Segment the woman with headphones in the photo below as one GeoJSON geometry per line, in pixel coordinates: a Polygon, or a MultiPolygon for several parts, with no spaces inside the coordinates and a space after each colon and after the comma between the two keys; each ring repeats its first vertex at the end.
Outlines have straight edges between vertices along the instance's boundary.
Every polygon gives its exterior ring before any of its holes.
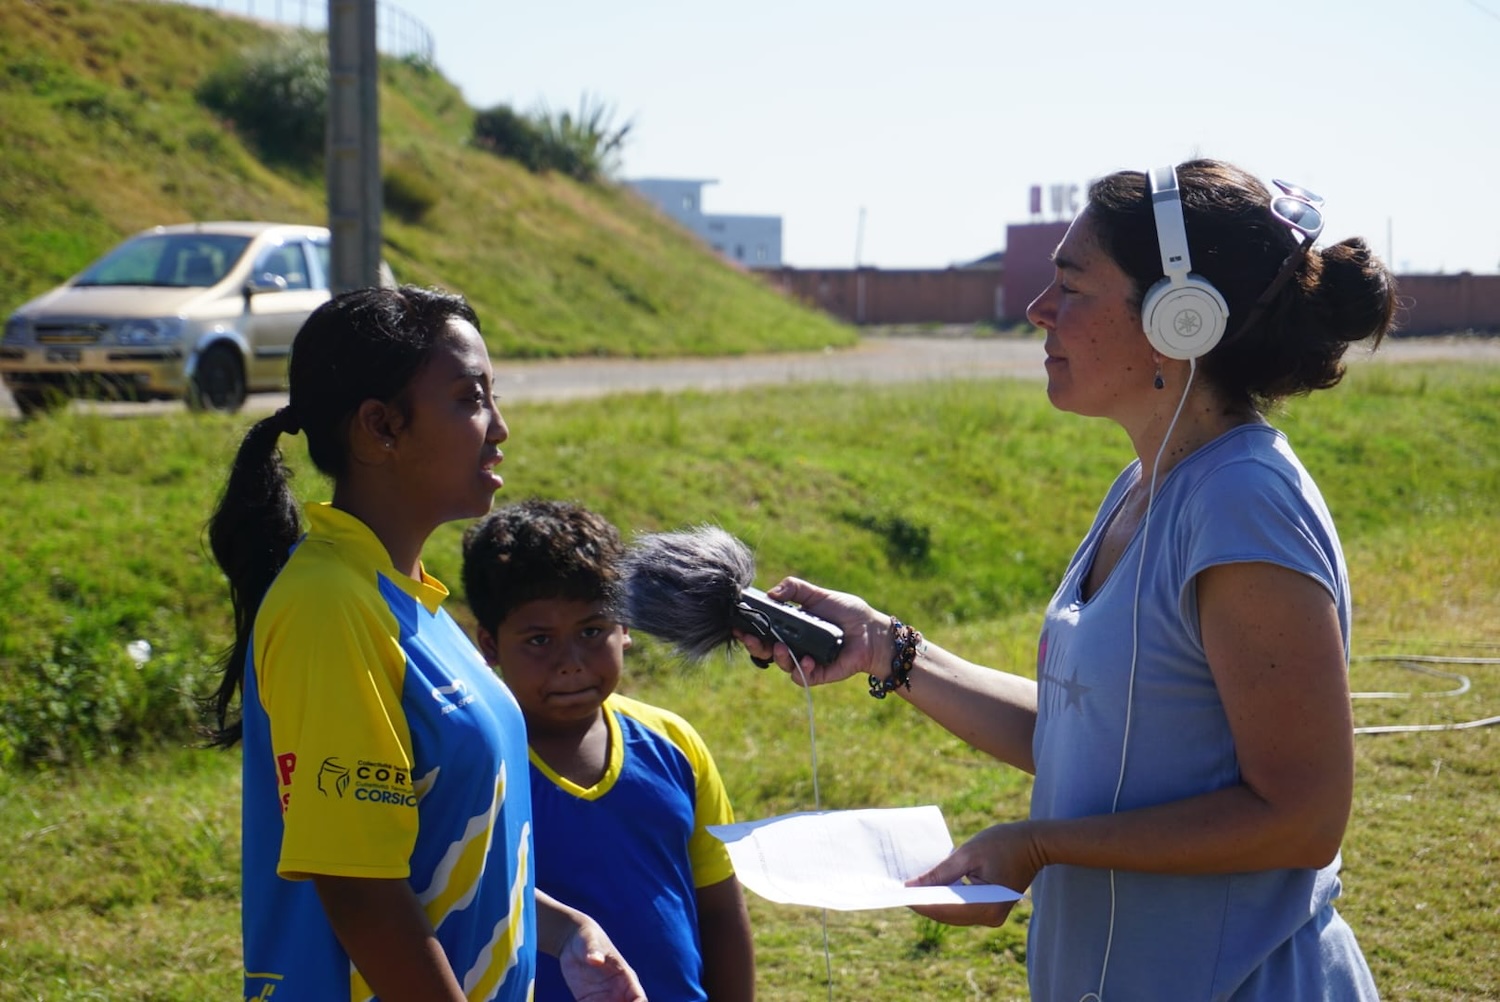
{"type": "MultiPolygon", "coordinates": [[[[1353,934],[1337,913],[1339,850],[1352,803],[1354,750],[1347,676],[1351,602],[1345,564],[1332,518],[1313,480],[1266,415],[1280,399],[1336,385],[1349,344],[1380,340],[1391,326],[1395,297],[1392,275],[1359,238],[1315,249],[1323,224],[1322,199],[1285,181],[1270,189],[1232,164],[1197,160],[1149,172],[1123,171],[1100,179],[1054,255],[1055,279],[1028,308],[1029,320],[1046,332],[1048,397],[1058,409],[1111,420],[1127,431],[1136,455],[1112,484],[1044,614],[1035,680],[967,663],[859,598],[789,577],[769,593],[843,627],[846,642],[834,663],[803,663],[809,685],[866,675],[872,696],[896,694],[975,747],[1035,776],[1030,817],[978,833],[917,883],[983,881],[1032,893],[1027,963],[1033,999],[1063,1002],[1154,999],[1365,1000],[1378,995],[1353,934]]],[[[999,925],[1010,905],[967,905],[918,910],[945,923],[999,925]]],[[[794,669],[788,648],[745,637],[749,653],[794,669]]]]}

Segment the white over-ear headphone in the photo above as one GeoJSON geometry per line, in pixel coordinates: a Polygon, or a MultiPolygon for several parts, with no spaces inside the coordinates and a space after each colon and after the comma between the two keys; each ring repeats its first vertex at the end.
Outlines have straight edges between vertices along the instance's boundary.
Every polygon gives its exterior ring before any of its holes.
{"type": "Polygon", "coordinates": [[[1163,356],[1181,360],[1198,358],[1206,354],[1219,342],[1226,328],[1228,313],[1226,300],[1209,281],[1193,273],[1175,168],[1167,166],[1147,172],[1164,277],[1150,288],[1143,299],[1141,311],[1144,330],[1152,347],[1163,356]]]}

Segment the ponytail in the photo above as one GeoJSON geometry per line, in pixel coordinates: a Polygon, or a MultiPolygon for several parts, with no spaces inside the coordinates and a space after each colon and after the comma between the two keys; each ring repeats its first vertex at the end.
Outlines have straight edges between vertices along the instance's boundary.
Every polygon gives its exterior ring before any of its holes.
{"type": "Polygon", "coordinates": [[[211,738],[214,745],[229,748],[241,738],[241,719],[229,720],[230,706],[242,688],[256,613],[266,593],[301,533],[298,506],[289,486],[290,475],[277,444],[282,431],[295,431],[296,422],[286,409],[253,425],[242,441],[217,506],[208,524],[209,543],[215,560],[227,578],[233,608],[235,633],[233,645],[222,663],[223,679],[207,703],[218,723],[211,738]]]}

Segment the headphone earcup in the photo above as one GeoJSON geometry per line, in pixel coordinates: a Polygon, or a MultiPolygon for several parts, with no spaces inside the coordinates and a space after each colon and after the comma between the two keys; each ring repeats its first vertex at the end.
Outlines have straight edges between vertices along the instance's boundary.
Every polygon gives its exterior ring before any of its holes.
{"type": "Polygon", "coordinates": [[[1162,355],[1172,359],[1183,360],[1199,358],[1209,352],[1220,340],[1226,328],[1228,312],[1226,302],[1216,288],[1206,280],[1190,274],[1175,284],[1167,277],[1153,285],[1144,298],[1142,305],[1143,328],[1152,347],[1162,355]]]}

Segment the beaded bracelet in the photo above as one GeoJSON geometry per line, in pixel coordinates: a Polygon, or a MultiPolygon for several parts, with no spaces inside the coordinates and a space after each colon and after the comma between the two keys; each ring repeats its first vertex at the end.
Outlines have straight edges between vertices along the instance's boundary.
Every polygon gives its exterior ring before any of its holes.
{"type": "Polygon", "coordinates": [[[923,641],[922,633],[892,617],[891,624],[893,647],[890,676],[882,680],[872,674],[868,676],[869,694],[874,698],[883,699],[891,692],[901,687],[910,688],[909,676],[919,649],[923,641]]]}

